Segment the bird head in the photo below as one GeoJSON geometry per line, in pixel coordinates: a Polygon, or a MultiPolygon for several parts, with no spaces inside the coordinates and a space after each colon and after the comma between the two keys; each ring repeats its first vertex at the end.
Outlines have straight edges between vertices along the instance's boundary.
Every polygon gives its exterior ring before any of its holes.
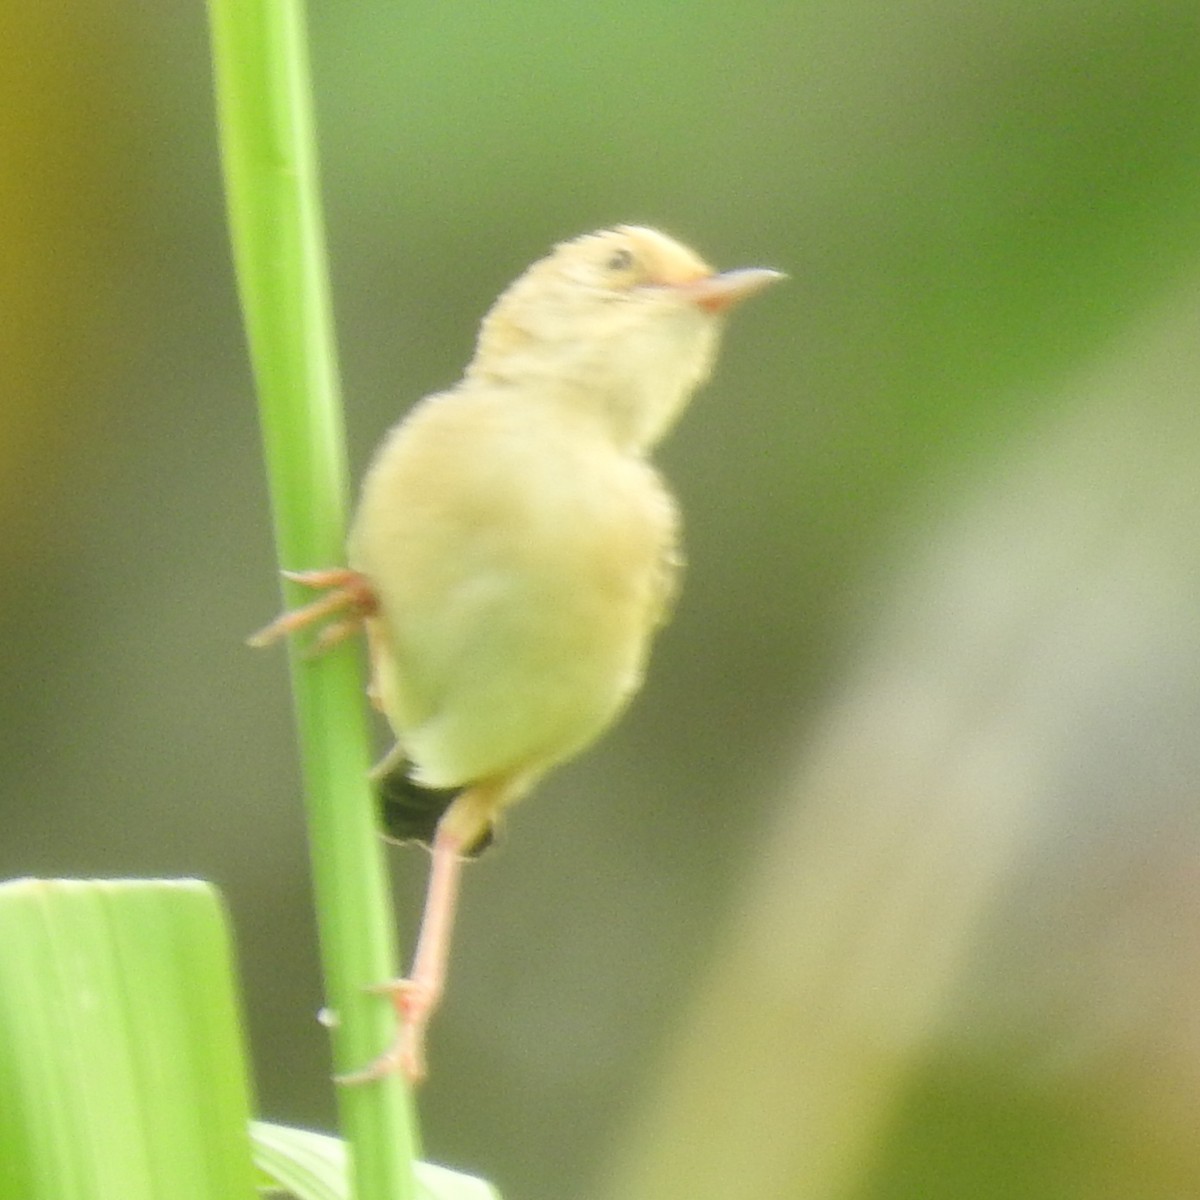
{"type": "Polygon", "coordinates": [[[649,449],[666,432],[711,368],[723,315],[738,302],[784,276],[776,271],[754,268],[719,273],[687,247],[651,228],[623,225],[559,244],[548,256],[534,264],[501,295],[483,322],[476,353],[466,377],[541,390],[561,409],[594,418],[620,445],[638,451],[649,449]]]}

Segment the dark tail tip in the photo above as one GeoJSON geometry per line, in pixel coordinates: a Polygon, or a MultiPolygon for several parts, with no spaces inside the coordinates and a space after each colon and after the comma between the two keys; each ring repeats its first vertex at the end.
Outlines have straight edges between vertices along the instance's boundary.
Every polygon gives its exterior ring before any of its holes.
{"type": "MultiPolygon", "coordinates": [[[[406,763],[377,780],[380,817],[385,837],[398,842],[417,841],[427,846],[431,845],[439,821],[446,810],[463,789],[459,788],[440,789],[427,787],[414,782],[408,774],[406,763]]],[[[471,857],[476,857],[493,842],[493,832],[489,829],[471,846],[464,851],[471,857]]]]}

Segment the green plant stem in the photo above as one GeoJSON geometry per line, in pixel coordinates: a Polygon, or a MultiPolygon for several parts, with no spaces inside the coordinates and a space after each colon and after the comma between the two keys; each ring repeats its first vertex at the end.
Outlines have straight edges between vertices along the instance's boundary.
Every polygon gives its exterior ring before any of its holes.
{"type": "MultiPolygon", "coordinates": [[[[280,565],[290,569],[334,566],[343,559],[347,471],[321,218],[303,10],[300,0],[209,0],[218,116],[235,264],[259,399],[266,464],[280,565]]],[[[334,1062],[339,1072],[363,1067],[391,1037],[390,1008],[363,988],[396,975],[395,942],[387,875],[366,778],[369,750],[359,651],[343,646],[314,659],[291,652],[292,676],[306,790],[312,867],[327,997],[338,1021],[333,1032],[334,1062]]],[[[415,1125],[406,1086],[393,1076],[381,1082],[338,1089],[342,1132],[351,1146],[357,1200],[403,1200],[414,1196],[415,1125]]],[[[285,587],[285,600],[294,604],[305,598],[293,584],[285,587]]]]}

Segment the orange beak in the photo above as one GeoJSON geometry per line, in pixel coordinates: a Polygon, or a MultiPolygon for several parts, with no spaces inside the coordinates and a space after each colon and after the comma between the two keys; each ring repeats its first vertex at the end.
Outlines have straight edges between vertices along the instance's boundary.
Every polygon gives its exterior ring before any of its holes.
{"type": "Polygon", "coordinates": [[[787,277],[783,272],[765,268],[744,268],[727,271],[678,285],[680,293],[685,295],[704,311],[714,314],[722,313],[770,285],[787,277]]]}

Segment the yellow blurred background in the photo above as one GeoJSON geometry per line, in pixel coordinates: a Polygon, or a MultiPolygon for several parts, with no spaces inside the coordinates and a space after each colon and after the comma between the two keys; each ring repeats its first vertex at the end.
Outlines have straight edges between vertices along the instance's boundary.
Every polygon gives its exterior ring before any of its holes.
{"type": "MultiPolygon", "coordinates": [[[[480,316],[500,288],[555,240],[620,220],[662,225],[720,265],[775,265],[793,281],[734,318],[717,374],[659,458],[684,503],[690,568],[676,618],[659,643],[645,692],[616,732],[515,814],[502,846],[469,871],[450,995],[432,1035],[433,1076],[421,1099],[427,1156],[490,1177],[511,1200],[1019,1198],[1154,1200],[1200,1195],[1200,10],[1192,0],[931,0],[572,5],[529,3],[311,4],[311,33],[335,294],[354,468],[411,401],[458,378],[480,316]]],[[[202,8],[54,0],[0,8],[0,544],[4,551],[1,875],[203,875],[225,889],[237,928],[261,1109],[269,1119],[327,1126],[333,1119],[284,663],[241,643],[279,604],[253,403],[225,236],[202,8]]],[[[397,902],[409,927],[423,886],[424,856],[396,850],[397,902]]]]}

